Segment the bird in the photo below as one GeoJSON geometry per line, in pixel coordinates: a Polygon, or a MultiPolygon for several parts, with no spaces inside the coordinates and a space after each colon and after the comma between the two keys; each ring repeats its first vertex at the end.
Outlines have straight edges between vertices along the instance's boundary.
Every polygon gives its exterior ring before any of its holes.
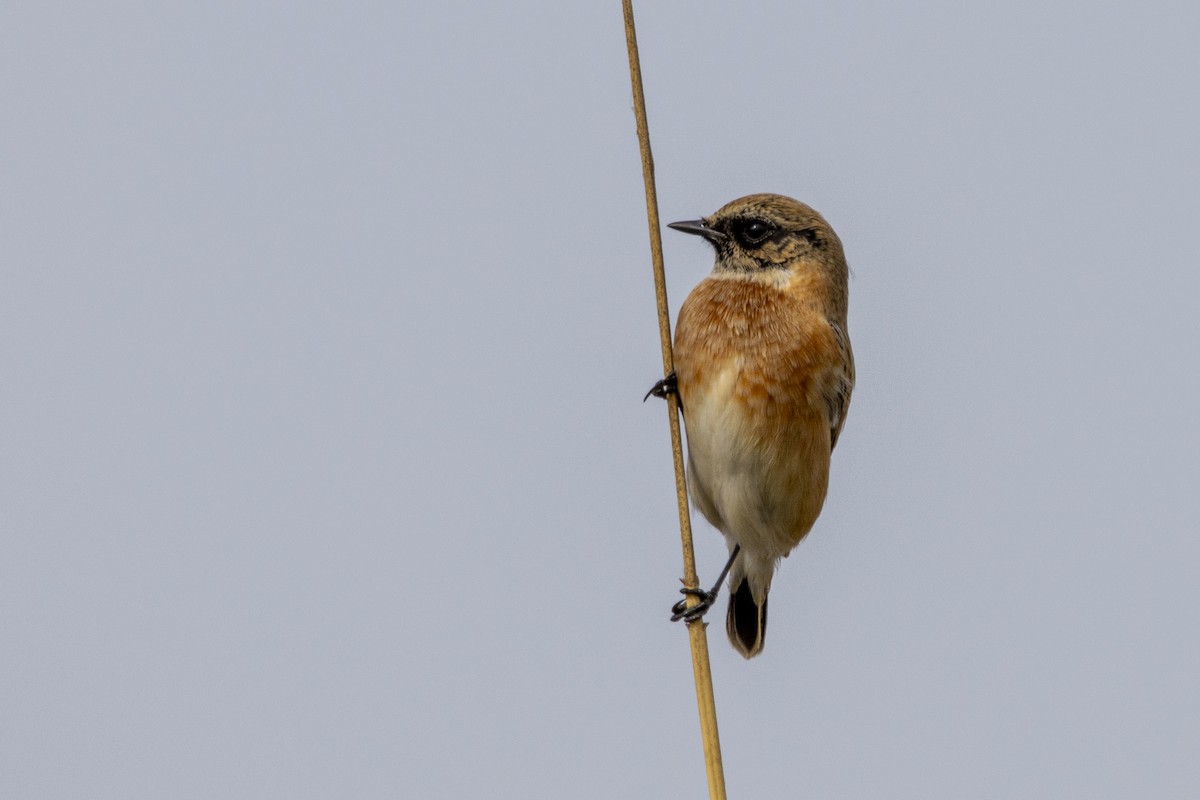
{"type": "Polygon", "coordinates": [[[715,248],[714,270],[692,290],[680,308],[674,340],[674,371],[650,390],[657,397],[676,392],[686,431],[689,493],[693,504],[725,538],[730,556],[712,590],[681,589],[699,600],[690,604],[686,598],[675,605],[672,619],[697,620],[712,606],[728,572],[730,593],[725,627],[733,648],[748,659],[760,654],[764,645],[769,590],[778,565],[812,529],[823,507],[828,487],[831,456],[843,429],[856,377],[847,321],[849,270],[840,238],[820,214],[804,203],[779,194],[754,194],[734,200],[703,219],[670,223],[669,228],[702,237],[715,248]]]}

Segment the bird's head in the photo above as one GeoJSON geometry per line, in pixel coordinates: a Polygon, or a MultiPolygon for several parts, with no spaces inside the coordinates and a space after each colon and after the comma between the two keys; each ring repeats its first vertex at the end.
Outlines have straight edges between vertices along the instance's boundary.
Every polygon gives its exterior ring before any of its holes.
{"type": "Polygon", "coordinates": [[[732,201],[710,216],[697,220],[670,223],[669,228],[701,236],[714,246],[716,253],[714,273],[759,273],[776,281],[798,271],[825,270],[835,273],[828,277],[845,281],[846,267],[841,242],[824,218],[810,207],[789,197],[775,194],[754,194],[732,201]]]}

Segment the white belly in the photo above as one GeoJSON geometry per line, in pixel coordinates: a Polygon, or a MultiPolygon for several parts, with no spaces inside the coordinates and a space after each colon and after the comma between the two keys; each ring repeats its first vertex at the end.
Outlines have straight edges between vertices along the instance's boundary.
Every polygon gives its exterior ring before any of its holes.
{"type": "Polygon", "coordinates": [[[821,441],[822,425],[802,424],[809,420],[805,414],[796,414],[796,424],[779,429],[761,426],[733,396],[738,370],[731,364],[700,391],[686,398],[684,414],[688,445],[690,494],[696,506],[710,522],[727,536],[731,547],[737,543],[752,560],[774,562],[787,555],[810,530],[819,513],[825,497],[828,476],[829,448],[827,428],[821,441]],[[762,431],[775,430],[768,437],[762,431]]]}

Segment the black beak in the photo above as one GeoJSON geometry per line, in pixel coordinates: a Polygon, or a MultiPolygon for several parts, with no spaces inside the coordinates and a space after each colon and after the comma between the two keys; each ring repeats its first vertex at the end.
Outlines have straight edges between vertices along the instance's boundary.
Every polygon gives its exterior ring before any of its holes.
{"type": "Polygon", "coordinates": [[[707,226],[704,220],[700,220],[684,221],[669,223],[668,227],[682,232],[701,236],[714,244],[718,244],[726,239],[726,234],[720,231],[707,226]]]}

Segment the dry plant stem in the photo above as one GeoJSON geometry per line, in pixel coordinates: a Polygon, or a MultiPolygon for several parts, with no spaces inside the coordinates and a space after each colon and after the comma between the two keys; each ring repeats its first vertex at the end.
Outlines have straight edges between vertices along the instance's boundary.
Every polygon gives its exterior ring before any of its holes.
{"type": "MultiPolygon", "coordinates": [[[[651,249],[663,361],[664,375],[669,375],[674,368],[659,219],[647,119],[631,0],[622,0],[637,130],[643,168],[651,249]]],[[[705,624],[701,618],[687,624],[690,640],[710,800],[725,800],[726,796],[705,624]]],[[[699,589],[696,570],[688,504],[677,393],[669,393],[666,398],[674,463],[683,560],[684,586],[699,589]]],[[[688,596],[689,603],[694,605],[699,599],[688,596]]]]}

